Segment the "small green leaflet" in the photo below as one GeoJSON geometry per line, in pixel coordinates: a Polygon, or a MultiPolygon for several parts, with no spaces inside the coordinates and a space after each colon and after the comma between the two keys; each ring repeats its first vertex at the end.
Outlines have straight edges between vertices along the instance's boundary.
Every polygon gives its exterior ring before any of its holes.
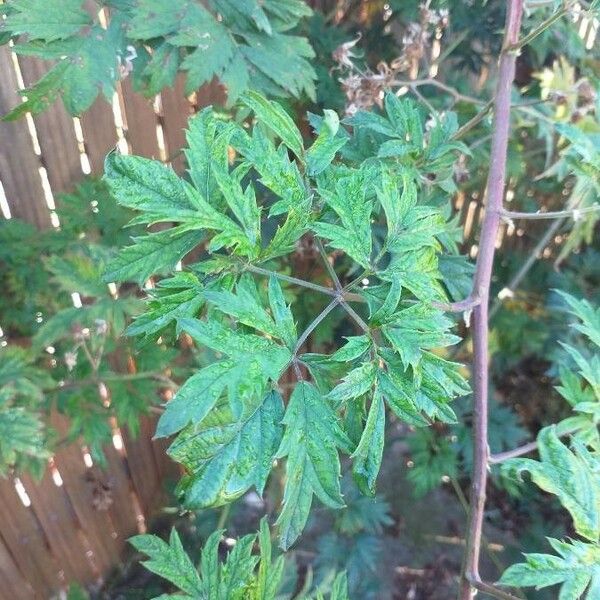
{"type": "Polygon", "coordinates": [[[309,175],[315,176],[324,171],[333,160],[337,152],[347,141],[347,137],[337,136],[339,129],[339,117],[334,111],[327,109],[324,112],[324,117],[322,121],[320,131],[317,138],[307,153],[307,166],[309,175]]]}
{"type": "Polygon", "coordinates": [[[254,92],[248,92],[242,96],[242,102],[255,112],[256,116],[284,142],[284,144],[294,152],[298,158],[302,159],[303,155],[303,144],[301,135],[292,119],[278,103],[268,100],[259,94],[254,92]]]}
{"type": "Polygon", "coordinates": [[[536,590],[550,586],[561,584],[561,589],[559,595],[559,600],[577,600],[581,598],[587,600],[597,600],[600,596],[600,546],[596,543],[586,543],[576,540],[564,541],[548,538],[549,543],[559,556],[539,553],[524,554],[526,562],[513,565],[506,570],[498,583],[502,585],[521,587],[535,586],[536,590]]]}
{"type": "Polygon", "coordinates": [[[600,461],[582,445],[576,443],[574,452],[563,444],[556,433],[555,426],[543,428],[537,436],[541,462],[524,458],[510,460],[503,468],[507,473],[519,475],[524,471],[529,472],[534,483],[544,490],[557,496],[562,505],[571,515],[576,532],[583,537],[595,543],[600,537],[600,480],[598,476],[600,461]]]}
{"type": "Polygon", "coordinates": [[[313,385],[305,381],[299,381],[291,396],[283,421],[286,427],[282,442],[277,454],[278,458],[287,457],[286,478],[282,510],[277,521],[280,531],[280,545],[285,551],[291,546],[301,533],[307,521],[314,494],[326,505],[332,508],[341,508],[343,504],[340,488],[340,465],[338,449],[351,452],[351,443],[339,425],[337,416],[327,402],[313,385]]]}
{"type": "Polygon", "coordinates": [[[224,398],[199,422],[184,429],[169,448],[168,454],[186,467],[188,474],[179,482],[178,491],[183,494],[185,505],[191,508],[202,508],[227,504],[240,496],[254,486],[261,495],[282,436],[283,401],[279,393],[272,390],[262,397],[255,394],[245,399],[240,417],[232,412],[230,403],[224,398]]]}
{"type": "Polygon", "coordinates": [[[12,0],[10,4],[11,10],[6,19],[0,26],[0,31],[9,30],[13,35],[26,34],[30,40],[41,39],[47,42],[67,38],[76,33],[91,22],[90,16],[82,7],[82,0],[55,0],[50,7],[45,0],[12,0]]]}
{"type": "Polygon", "coordinates": [[[375,382],[376,374],[376,365],[372,362],[366,362],[347,373],[342,380],[326,397],[337,406],[344,401],[361,396],[369,391],[375,382]]]}
{"type": "Polygon", "coordinates": [[[384,446],[385,424],[385,407],[382,393],[377,387],[372,399],[364,429],[358,446],[352,455],[353,461],[353,475],[360,489],[364,494],[373,496],[375,492],[375,483],[381,464],[384,446]]]}
{"type": "Polygon", "coordinates": [[[158,272],[171,269],[188,253],[205,238],[203,231],[189,231],[183,226],[170,229],[150,234],[145,236],[133,238],[134,244],[122,249],[108,266],[103,278],[106,282],[134,281],[140,285],[144,284],[150,276],[158,272]]]}
{"type": "Polygon", "coordinates": [[[273,381],[277,381],[284,369],[288,364],[291,358],[291,352],[286,348],[264,337],[252,334],[241,333],[224,324],[220,323],[216,320],[202,321],[195,319],[183,318],[178,320],[178,327],[188,333],[197,342],[214,350],[225,354],[233,359],[237,360],[250,358],[259,365],[263,373],[273,381]]]}
{"type": "MultiPolygon", "coordinates": [[[[193,563],[185,551],[176,530],[172,528],[168,543],[153,535],[137,535],[129,539],[130,543],[139,551],[150,557],[141,563],[149,570],[168,580],[191,597],[201,597],[204,592],[203,582],[193,563]]],[[[218,541],[222,532],[217,530],[210,536],[218,541]]],[[[206,544],[210,547],[210,537],[206,544]]]]}
{"type": "Polygon", "coordinates": [[[365,198],[365,177],[363,171],[355,171],[350,175],[338,180],[335,185],[335,191],[323,190],[319,191],[329,207],[333,209],[341,221],[341,225],[322,221],[315,223],[312,227],[315,233],[330,240],[329,244],[335,248],[341,249],[362,266],[366,268],[370,267],[370,258],[372,247],[372,242],[370,222],[373,205],[371,200],[365,198]]]}
{"type": "Polygon", "coordinates": [[[445,347],[456,343],[461,339],[447,332],[449,328],[453,326],[452,320],[445,316],[443,312],[425,304],[420,303],[398,311],[388,318],[388,323],[381,328],[384,335],[399,354],[405,367],[411,366],[415,367],[419,364],[423,350],[445,347]]]}

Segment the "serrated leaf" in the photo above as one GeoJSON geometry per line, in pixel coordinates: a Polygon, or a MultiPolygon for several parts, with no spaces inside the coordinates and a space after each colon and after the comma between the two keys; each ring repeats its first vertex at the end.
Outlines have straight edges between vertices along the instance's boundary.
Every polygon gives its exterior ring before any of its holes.
{"type": "Polygon", "coordinates": [[[346,344],[333,353],[328,360],[345,363],[360,358],[371,348],[372,342],[370,338],[366,335],[362,335],[360,336],[351,336],[346,338],[346,344]]]}
{"type": "Polygon", "coordinates": [[[185,551],[176,530],[172,528],[168,544],[155,535],[138,535],[129,539],[130,543],[139,551],[149,556],[149,559],[142,561],[143,565],[152,572],[157,574],[166,579],[191,596],[200,598],[204,593],[202,581],[191,560],[185,551]]]}
{"type": "Polygon", "coordinates": [[[272,314],[276,324],[278,333],[276,336],[283,340],[290,349],[294,349],[297,339],[297,334],[296,325],[290,307],[286,304],[281,287],[277,279],[273,275],[269,279],[269,301],[272,314]]]}
{"type": "Polygon", "coordinates": [[[151,275],[174,267],[180,260],[203,240],[206,235],[201,231],[189,231],[183,226],[174,228],[134,238],[134,245],[121,249],[117,257],[110,262],[103,277],[104,281],[110,282],[125,281],[133,281],[141,285],[146,282],[151,275]]]}
{"type": "Polygon", "coordinates": [[[14,35],[26,34],[30,40],[41,39],[48,42],[69,37],[91,22],[90,16],[82,7],[82,0],[54,0],[50,10],[47,2],[43,0],[13,0],[10,4],[11,10],[8,14],[6,19],[0,26],[0,31],[7,29],[14,35]]]}
{"type": "Polygon", "coordinates": [[[242,102],[255,112],[256,116],[263,124],[274,132],[284,143],[289,148],[301,159],[303,155],[303,148],[302,137],[293,120],[278,103],[268,100],[261,95],[255,92],[248,92],[242,95],[242,102]]]}
{"type": "Polygon", "coordinates": [[[375,382],[376,370],[374,363],[370,362],[365,362],[358,367],[350,371],[343,377],[342,382],[337,385],[327,396],[330,401],[337,405],[347,400],[358,397],[366,393],[371,389],[375,382]]]}
{"type": "Polygon", "coordinates": [[[306,381],[299,381],[291,396],[283,421],[286,427],[282,442],[277,454],[278,458],[287,457],[286,478],[282,509],[277,522],[280,529],[280,546],[285,550],[291,546],[303,530],[307,521],[314,494],[330,508],[341,508],[343,504],[340,488],[340,463],[338,453],[338,448],[349,451],[351,443],[339,425],[337,416],[315,387],[306,381]]]}
{"type": "Polygon", "coordinates": [[[271,391],[265,395],[246,398],[239,418],[232,413],[230,403],[223,399],[199,422],[184,429],[169,448],[168,454],[186,467],[189,473],[180,483],[178,489],[184,496],[184,503],[191,508],[202,508],[226,504],[241,496],[253,486],[261,494],[272,467],[273,460],[283,432],[280,424],[283,416],[283,402],[279,392],[271,391]]]}
{"type": "Polygon", "coordinates": [[[453,323],[443,312],[425,304],[418,304],[400,310],[388,319],[388,323],[381,328],[384,335],[399,354],[405,367],[410,366],[416,367],[419,363],[424,350],[448,346],[456,343],[461,339],[447,332],[453,323]]]}
{"type": "Polygon", "coordinates": [[[594,600],[600,596],[600,546],[596,543],[590,544],[575,540],[563,541],[547,538],[559,556],[535,553],[525,554],[526,562],[510,566],[502,575],[499,584],[508,586],[527,587],[534,586],[538,589],[561,584],[561,588],[558,598],[562,600],[576,600],[584,597],[588,600],[594,600]]]}
{"type": "Polygon", "coordinates": [[[534,483],[546,492],[556,495],[564,508],[571,514],[576,532],[586,539],[597,542],[600,535],[600,482],[598,478],[599,460],[594,457],[581,445],[576,445],[574,452],[562,443],[556,432],[555,425],[541,430],[537,437],[541,461],[529,459],[513,459],[502,467],[507,472],[519,475],[524,471],[529,472],[534,483]]]}
{"type": "Polygon", "coordinates": [[[383,398],[380,390],[376,389],[372,399],[364,429],[359,444],[352,455],[353,463],[352,469],[354,477],[362,493],[373,496],[375,492],[375,484],[380,468],[383,454],[385,431],[385,410],[383,398]]]}
{"type": "Polygon", "coordinates": [[[339,117],[334,111],[326,109],[320,130],[317,138],[313,144],[309,149],[306,156],[308,173],[312,176],[316,176],[327,168],[333,160],[337,151],[341,149],[345,144],[348,141],[346,137],[338,136],[339,124],[339,117]]]}
{"type": "Polygon", "coordinates": [[[335,185],[335,191],[321,190],[320,192],[325,201],[335,212],[341,220],[341,225],[321,221],[316,223],[312,226],[315,233],[330,240],[329,245],[345,252],[358,263],[367,269],[370,265],[370,258],[372,247],[370,220],[372,208],[372,202],[365,197],[365,185],[364,176],[361,171],[355,171],[350,176],[339,179],[335,185]]]}

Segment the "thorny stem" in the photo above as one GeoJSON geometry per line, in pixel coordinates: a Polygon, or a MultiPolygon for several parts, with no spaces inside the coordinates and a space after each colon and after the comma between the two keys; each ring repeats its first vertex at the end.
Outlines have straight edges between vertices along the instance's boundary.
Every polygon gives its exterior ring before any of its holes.
{"type": "MultiPolygon", "coordinates": [[[[511,450],[496,454],[490,455],[488,458],[488,464],[498,464],[506,461],[510,459],[519,457],[535,451],[538,449],[538,441],[533,441],[511,450]]],[[[562,432],[558,433],[558,437],[564,437],[577,432],[580,428],[570,428],[562,432]]]]}
{"type": "Polygon", "coordinates": [[[465,557],[459,595],[459,600],[471,600],[473,589],[480,582],[479,562],[486,491],[488,460],[488,310],[491,279],[495,250],[495,242],[499,225],[504,191],[510,118],[511,90],[515,74],[516,54],[509,49],[517,43],[523,11],[523,0],[509,0],[503,46],[500,58],[494,106],[494,123],[487,188],[487,204],[481,231],[481,240],[474,280],[474,295],[482,301],[473,310],[473,375],[474,459],[470,498],[470,507],[467,531],[465,557]]]}
{"type": "Polygon", "coordinates": [[[570,2],[566,2],[559,10],[555,12],[547,19],[525,36],[516,42],[510,45],[508,49],[514,51],[522,48],[530,43],[534,39],[550,27],[557,21],[568,13],[570,9],[574,7],[577,3],[575,0],[570,2]]]}
{"type": "MultiPolygon", "coordinates": [[[[544,235],[539,241],[519,270],[504,289],[509,291],[511,294],[514,292],[538,259],[541,254],[554,237],[558,231],[565,222],[567,218],[562,218],[553,222],[544,235]]],[[[502,299],[496,298],[489,315],[491,320],[502,306],[502,299]]]]}
{"type": "Polygon", "coordinates": [[[479,580],[472,580],[470,583],[476,590],[481,591],[500,600],[521,600],[516,596],[500,589],[495,586],[479,580]]]}
{"type": "Polygon", "coordinates": [[[521,212],[502,210],[500,212],[502,219],[509,220],[523,219],[524,220],[545,220],[569,218],[577,219],[579,216],[600,211],[600,204],[594,204],[592,206],[559,211],[537,212],[533,213],[529,212],[521,212]]]}

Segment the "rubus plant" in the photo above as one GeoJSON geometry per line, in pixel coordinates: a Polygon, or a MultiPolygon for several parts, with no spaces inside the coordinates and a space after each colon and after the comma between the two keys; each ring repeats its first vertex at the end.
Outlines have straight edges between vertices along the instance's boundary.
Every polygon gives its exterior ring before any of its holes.
{"type": "Polygon", "coordinates": [[[259,535],[247,535],[237,540],[224,561],[219,560],[219,551],[223,530],[217,530],[208,537],[202,549],[198,569],[185,551],[176,529],[172,530],[168,543],[153,535],[137,535],[130,540],[134,547],[149,558],[142,562],[146,568],[166,579],[177,587],[179,593],[161,595],[160,598],[202,598],[218,600],[273,600],[293,597],[302,600],[349,600],[347,579],[344,573],[337,574],[328,584],[310,592],[290,593],[284,591],[285,556],[281,555],[273,560],[270,533],[266,519],[261,519],[259,535]],[[252,553],[254,544],[258,545],[259,555],[252,553]]]}
{"type": "MultiPolygon", "coordinates": [[[[523,0],[509,1],[495,95],[471,121],[459,128],[454,114],[434,112],[426,129],[419,106],[388,93],[384,99],[385,115],[356,111],[341,124],[333,111],[309,116],[317,137],[307,149],[293,120],[282,107],[256,93],[242,93],[241,100],[258,119],[252,128],[204,110],[190,122],[186,155],[190,181],[179,179],[168,167],[137,157],[108,155],[105,176],[119,203],[139,211],[135,224],[175,223],[175,227],[137,238],[107,269],[106,281],[136,278],[140,283],[158,271],[170,271],[193,250],[200,261],[189,260],[184,274],[174,273],[152,297],[149,311],[132,327],[147,336],[158,336],[166,325],[191,337],[205,352],[206,366],[183,384],[159,420],[157,436],[177,435],[168,452],[186,468],[178,489],[185,505],[192,508],[225,505],[253,487],[261,493],[274,466],[286,458],[282,506],[277,520],[281,548],[288,549],[306,525],[314,495],[329,508],[342,507],[340,453],[349,455],[355,479],[362,492],[373,493],[384,447],[385,423],[388,411],[414,428],[437,421],[454,422],[451,400],[470,392],[460,366],[444,356],[444,349],[457,342],[448,313],[464,313],[473,338],[473,473],[460,599],[467,600],[476,589],[502,599],[514,596],[480,578],[479,563],[488,467],[497,459],[488,450],[488,307],[497,233],[502,220],[580,217],[581,209],[531,214],[505,210],[503,202],[511,110],[511,91],[518,51],[566,13],[559,11],[520,40],[523,0]],[[485,210],[470,295],[458,298],[456,280],[468,280],[470,267],[456,256],[457,231],[447,208],[448,196],[454,192],[453,167],[459,153],[470,153],[460,139],[494,110],[485,210]],[[311,337],[333,311],[342,311],[345,319],[337,324],[347,341],[326,355],[306,351],[311,337]],[[301,287],[330,299],[300,330],[293,310],[301,287]],[[295,276],[294,251],[312,246],[324,265],[318,281],[295,276]],[[445,272],[441,265],[450,258],[459,266],[445,272]]],[[[594,183],[597,152],[564,126],[560,131],[569,141],[585,145],[586,176],[594,183]]],[[[578,581],[577,596],[588,586],[578,581]]],[[[597,204],[584,211],[595,214],[597,204]]]]}
{"type": "Polygon", "coordinates": [[[455,249],[455,225],[440,205],[452,186],[451,165],[461,143],[451,140],[457,124],[450,114],[425,134],[419,111],[411,101],[386,97],[387,118],[366,113],[355,116],[351,134],[332,111],[313,119],[319,135],[307,150],[293,121],[280,106],[252,92],[242,97],[259,121],[249,130],[206,109],[190,121],[186,154],[191,183],[179,178],[169,167],[144,158],[112,154],[107,157],[105,178],[119,203],[139,211],[135,223],[175,222],[175,227],[139,237],[107,267],[106,281],[136,278],[140,283],[158,271],[171,269],[199,244],[202,260],[164,280],[151,300],[150,310],[133,322],[132,331],[155,337],[170,323],[207,350],[207,366],[188,379],[166,406],[157,428],[158,437],[178,434],[168,453],[187,468],[178,489],[186,506],[197,509],[233,501],[254,486],[260,494],[276,460],[287,459],[282,508],[278,520],[281,546],[286,549],[298,538],[306,523],[314,496],[331,508],[344,506],[340,490],[340,452],[352,457],[354,475],[363,492],[373,493],[383,451],[386,407],[409,425],[424,426],[433,420],[454,421],[450,400],[469,391],[459,366],[430,350],[454,345],[459,338],[449,332],[454,322],[443,313],[458,308],[449,303],[437,254],[443,249],[451,255],[455,249]],[[346,314],[346,341],[328,355],[306,352],[311,335],[334,309],[346,314]],[[312,243],[323,262],[324,282],[308,281],[289,274],[296,247],[312,243]],[[299,334],[296,319],[286,299],[304,288],[322,296],[321,307],[299,334]],[[436,179],[424,187],[425,173],[436,163],[436,179]],[[408,146],[404,161],[398,162],[393,148],[408,146]],[[383,149],[380,157],[367,155],[372,143],[383,149]],[[417,203],[418,188],[430,203],[417,203]],[[326,245],[334,249],[335,256],[327,254],[326,245]]]}
{"type": "Polygon", "coordinates": [[[13,50],[20,56],[33,56],[52,62],[50,70],[36,83],[21,92],[27,99],[3,118],[9,120],[43,111],[60,97],[69,113],[79,115],[88,109],[100,93],[110,102],[119,82],[130,76],[134,90],[152,98],[166,87],[173,86],[178,72],[186,73],[186,93],[190,94],[217,76],[226,87],[230,104],[235,102],[240,93],[250,88],[272,96],[314,96],[316,75],[309,61],[315,55],[306,38],[292,33],[298,24],[313,13],[303,0],[213,0],[203,3],[192,0],[140,0],[133,2],[118,0],[97,1],[61,0],[50,5],[42,0],[8,0],[0,5],[0,43],[14,42],[13,50]]]}

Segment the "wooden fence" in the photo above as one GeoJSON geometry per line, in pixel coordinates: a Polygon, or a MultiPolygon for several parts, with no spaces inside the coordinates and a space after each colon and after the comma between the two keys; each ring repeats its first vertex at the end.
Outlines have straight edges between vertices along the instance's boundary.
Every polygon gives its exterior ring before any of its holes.
{"type": "MultiPolygon", "coordinates": [[[[107,574],[119,566],[128,537],[146,529],[146,524],[165,500],[164,481],[177,475],[177,466],[166,457],[164,444],[152,441],[155,424],[154,418],[143,417],[137,439],[125,431],[114,430],[114,443],[105,449],[108,467],[103,469],[93,464],[89,453],[79,443],[62,447],[52,459],[41,481],[37,482],[27,475],[16,478],[0,479],[0,600],[16,600],[60,596],[71,582],[99,584],[107,574]]],[[[130,81],[124,80],[111,104],[100,98],[81,119],[72,119],[59,101],[42,114],[10,123],[0,122],[0,206],[4,218],[19,217],[43,228],[60,226],[53,211],[55,194],[72,190],[85,174],[102,174],[104,156],[117,145],[123,153],[132,153],[171,162],[178,172],[183,168],[183,159],[178,152],[184,144],[184,130],[188,119],[198,108],[224,99],[222,91],[216,84],[208,85],[190,97],[185,97],[181,80],[152,100],[147,100],[132,91],[130,81]]],[[[0,114],[4,114],[21,102],[17,91],[38,79],[47,70],[45,64],[36,58],[15,56],[7,45],[0,48],[0,114]]],[[[56,413],[51,419],[53,427],[63,434],[69,429],[66,420],[56,413]]]]}

